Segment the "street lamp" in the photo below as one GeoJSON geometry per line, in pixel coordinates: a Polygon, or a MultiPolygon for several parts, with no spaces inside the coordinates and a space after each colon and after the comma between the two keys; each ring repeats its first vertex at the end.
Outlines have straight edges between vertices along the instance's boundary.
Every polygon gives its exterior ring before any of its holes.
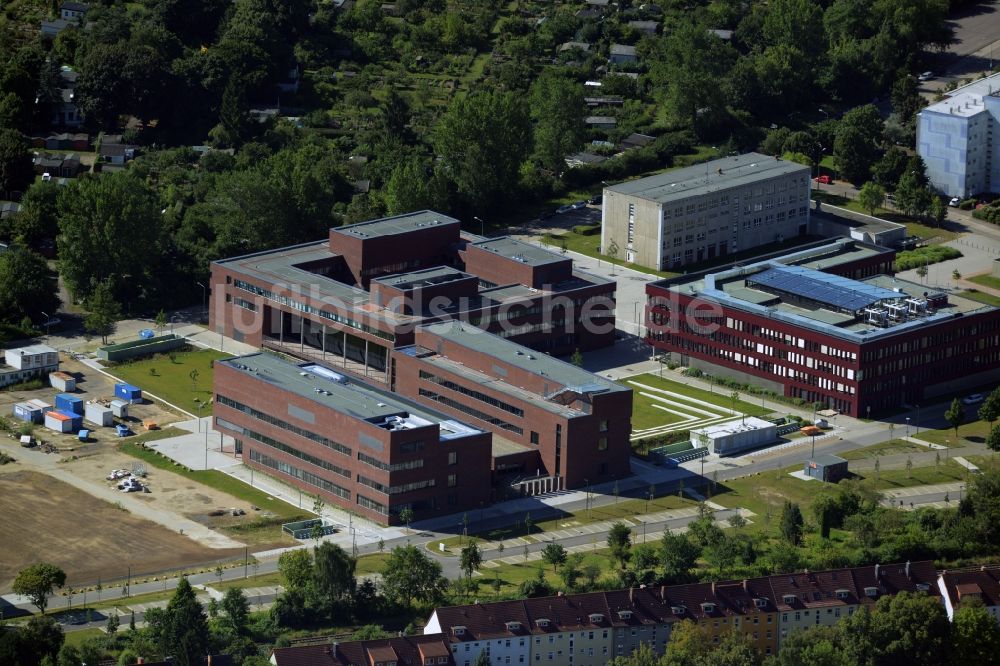
{"type": "Polygon", "coordinates": [[[920,413],[920,405],[918,404],[916,405],[917,409],[917,417],[915,425],[915,435],[919,435],[920,413]]]}
{"type": "Polygon", "coordinates": [[[825,118],[825,119],[829,119],[829,113],[827,112],[822,108],[818,108],[818,110],[819,112],[824,114],[825,118]]]}
{"type": "Polygon", "coordinates": [[[480,229],[481,231],[480,235],[483,236],[485,235],[484,229],[485,225],[484,221],[480,218],[476,216],[473,216],[472,220],[478,221],[480,224],[480,229]]]}
{"type": "Polygon", "coordinates": [[[51,319],[50,315],[44,311],[40,311],[40,313],[44,315],[46,318],[45,324],[46,328],[46,337],[49,337],[49,330],[51,319]]]}
{"type": "Polygon", "coordinates": [[[906,425],[906,436],[908,439],[909,435],[909,429],[910,417],[905,417],[906,425]]]}
{"type": "Polygon", "coordinates": [[[590,508],[590,492],[589,479],[585,479],[586,490],[585,501],[585,507],[588,513],[588,521],[591,517],[590,508]]]}
{"type": "Polygon", "coordinates": [[[203,310],[205,310],[207,316],[207,289],[204,284],[200,282],[195,283],[202,288],[203,292],[203,310]]]}

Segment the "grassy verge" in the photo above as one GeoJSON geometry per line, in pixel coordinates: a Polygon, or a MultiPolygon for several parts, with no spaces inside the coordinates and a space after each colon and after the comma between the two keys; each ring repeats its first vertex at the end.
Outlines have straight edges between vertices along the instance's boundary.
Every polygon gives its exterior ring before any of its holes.
{"type": "MultiPolygon", "coordinates": [[[[921,430],[919,434],[913,436],[927,442],[949,446],[956,446],[971,443],[979,444],[984,443],[989,432],[989,423],[981,420],[977,420],[962,425],[958,429],[957,438],[954,428],[931,430],[921,430]]],[[[978,406],[967,407],[966,414],[970,415],[974,414],[978,406]]]]}
{"type": "Polygon", "coordinates": [[[1000,307],[1000,297],[973,289],[969,289],[962,292],[960,295],[966,298],[988,305],[996,307],[1000,307]]]}
{"type": "Polygon", "coordinates": [[[875,458],[887,455],[916,452],[925,453],[930,449],[926,447],[903,440],[895,439],[887,442],[852,450],[838,455],[843,458],[851,460],[875,458]]]}
{"type": "Polygon", "coordinates": [[[78,648],[85,642],[93,638],[102,638],[106,636],[104,632],[97,628],[89,628],[76,631],[69,631],[65,633],[64,645],[71,646],[78,648]]]}
{"type": "MultiPolygon", "coordinates": [[[[564,249],[583,254],[592,258],[665,278],[674,277],[680,274],[663,271],[659,271],[629,263],[620,258],[612,258],[605,254],[600,254],[600,234],[588,235],[578,234],[570,230],[556,234],[546,234],[540,239],[543,243],[560,249],[564,249]]],[[[620,250],[618,254],[623,255],[625,250],[620,250]]]]}
{"type": "Polygon", "coordinates": [[[166,470],[210,487],[244,501],[287,521],[306,516],[307,512],[297,508],[277,498],[271,496],[217,470],[199,471],[190,470],[176,463],[172,460],[153,451],[142,447],[138,443],[129,441],[119,446],[122,452],[137,458],[156,468],[166,470]]]}
{"type": "Polygon", "coordinates": [[[979,275],[968,278],[968,280],[982,286],[998,290],[1000,290],[1000,278],[987,274],[983,275],[979,275]]]}
{"type": "Polygon", "coordinates": [[[866,470],[860,477],[874,482],[878,490],[883,491],[916,486],[940,484],[966,480],[968,470],[951,460],[945,460],[939,465],[916,467],[911,470],[883,470],[877,474],[872,470],[866,470]]]}
{"type": "Polygon", "coordinates": [[[107,370],[111,374],[129,383],[137,386],[189,412],[200,415],[211,414],[211,404],[213,372],[212,365],[214,361],[231,355],[214,350],[198,350],[170,355],[158,354],[152,358],[116,366],[107,370]]]}

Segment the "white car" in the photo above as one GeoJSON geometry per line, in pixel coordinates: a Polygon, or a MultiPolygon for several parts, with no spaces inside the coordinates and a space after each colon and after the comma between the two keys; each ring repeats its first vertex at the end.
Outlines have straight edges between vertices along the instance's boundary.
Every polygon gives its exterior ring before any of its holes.
{"type": "Polygon", "coordinates": [[[121,479],[125,477],[130,476],[130,472],[126,470],[122,469],[115,469],[105,478],[108,480],[116,480],[121,479]]]}
{"type": "Polygon", "coordinates": [[[961,402],[965,405],[975,405],[981,403],[984,399],[984,395],[976,393],[962,398],[961,402]]]}
{"type": "Polygon", "coordinates": [[[918,76],[918,81],[925,82],[935,78],[935,74],[931,71],[925,71],[918,76]]]}
{"type": "Polygon", "coordinates": [[[949,202],[948,206],[953,207],[958,207],[961,201],[959,197],[953,197],[949,202]]]}

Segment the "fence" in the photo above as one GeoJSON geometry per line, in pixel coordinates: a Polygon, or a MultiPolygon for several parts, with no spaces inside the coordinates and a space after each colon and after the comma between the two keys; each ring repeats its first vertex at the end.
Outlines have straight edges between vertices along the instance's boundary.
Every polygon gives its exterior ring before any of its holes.
{"type": "Polygon", "coordinates": [[[102,360],[116,362],[146,356],[179,348],[187,344],[187,340],[183,337],[171,334],[102,347],[98,349],[97,356],[102,360]]]}

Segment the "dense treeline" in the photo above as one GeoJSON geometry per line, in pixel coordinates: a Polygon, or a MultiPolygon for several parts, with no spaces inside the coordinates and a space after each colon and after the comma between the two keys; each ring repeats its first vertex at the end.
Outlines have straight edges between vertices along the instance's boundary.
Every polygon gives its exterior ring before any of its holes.
{"type": "MultiPolygon", "coordinates": [[[[885,144],[912,135],[912,114],[919,108],[912,74],[924,66],[925,50],[949,43],[948,0],[783,0],[748,3],[670,0],[657,7],[624,3],[602,20],[577,16],[577,6],[518,5],[514,12],[480,0],[399,0],[391,17],[376,0],[360,0],[346,11],[307,0],[145,0],[136,3],[108,0],[92,4],[85,29],[67,28],[50,42],[26,37],[51,8],[25,0],[10,5],[0,32],[0,191],[22,192],[32,177],[26,166],[27,143],[18,135],[43,133],[60,98],[62,67],[77,71],[76,98],[91,132],[122,132],[147,153],[127,174],[80,180],[57,194],[51,186],[34,185],[25,192],[26,209],[0,232],[30,246],[58,235],[60,269],[75,299],[86,302],[98,285],[107,283],[124,312],[147,312],[195,300],[209,259],[316,237],[324,227],[431,206],[467,219],[519,204],[671,164],[673,156],[710,141],[724,151],[754,148],[762,141],[769,150],[815,161],[824,153],[836,153],[847,178],[868,180],[885,144]],[[588,149],[614,153],[613,144],[634,130],[649,133],[658,140],[597,165],[567,169],[562,159],[597,138],[607,142],[588,149]],[[587,130],[583,81],[603,77],[600,95],[622,95],[621,108],[593,110],[618,117],[615,130],[587,130]],[[872,106],[851,111],[843,120],[812,121],[818,110],[828,115],[892,92],[893,113],[885,127],[872,106]],[[299,125],[253,115],[250,110],[283,105],[301,109],[299,125]],[[637,46],[638,62],[607,65],[607,51],[612,42],[637,46]],[[647,19],[661,22],[658,34],[644,35],[628,22],[647,19]],[[199,155],[179,147],[206,144],[234,151],[199,155]],[[297,92],[277,88],[296,68],[302,79],[297,92]],[[567,40],[591,43],[589,51],[556,49],[567,40]],[[92,219],[98,233],[82,232],[84,219],[92,219]],[[718,38],[711,30],[732,30],[731,39],[718,38]],[[765,136],[764,127],[790,127],[765,136]],[[431,89],[431,82],[448,84],[444,91],[431,89]]],[[[887,168],[898,180],[903,171],[895,154],[887,168]]]]}

